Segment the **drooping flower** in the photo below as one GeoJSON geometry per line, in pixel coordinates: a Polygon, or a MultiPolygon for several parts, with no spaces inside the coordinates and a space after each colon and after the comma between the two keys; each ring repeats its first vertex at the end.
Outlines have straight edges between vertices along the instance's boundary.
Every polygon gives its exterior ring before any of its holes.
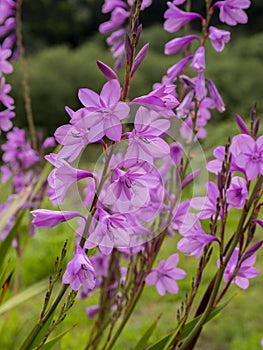
{"type": "Polygon", "coordinates": [[[89,177],[93,177],[92,173],[87,171],[74,168],[67,163],[64,159],[60,159],[57,154],[50,154],[45,157],[50,163],[56,167],[54,170],[52,170],[48,177],[48,182],[51,189],[53,190],[51,195],[49,197],[50,200],[55,202],[55,203],[59,204],[63,203],[65,195],[72,184],[82,179],[89,177]]]}
{"type": "Polygon", "coordinates": [[[165,295],[166,291],[172,294],[178,294],[178,286],[176,281],[185,278],[186,274],[182,269],[176,267],[179,261],[179,257],[178,254],[173,254],[166,260],[161,260],[157,268],[152,269],[147,276],[145,281],[149,285],[155,285],[157,291],[161,296],[165,295]]]}
{"type": "Polygon", "coordinates": [[[179,105],[179,101],[177,99],[175,94],[175,90],[176,86],[171,84],[167,85],[163,84],[146,95],[136,98],[131,101],[131,104],[136,104],[146,106],[159,113],[159,115],[166,117],[170,117],[174,115],[173,109],[179,105]]]}
{"type": "Polygon", "coordinates": [[[9,49],[4,49],[0,47],[0,78],[4,72],[4,74],[9,74],[13,72],[13,68],[12,64],[7,61],[8,58],[12,55],[12,51],[9,49]]]}
{"type": "Polygon", "coordinates": [[[6,110],[0,111],[0,133],[1,131],[1,130],[6,131],[10,130],[12,127],[12,122],[9,120],[12,119],[15,115],[15,113],[9,109],[4,109],[6,110]]]}
{"type": "Polygon", "coordinates": [[[110,20],[101,24],[99,27],[99,31],[103,34],[104,34],[112,30],[113,30],[123,24],[129,16],[130,15],[129,11],[128,11],[122,7],[115,7],[112,12],[110,20]]]}
{"type": "Polygon", "coordinates": [[[200,211],[199,215],[198,213],[199,219],[205,219],[215,215],[217,202],[217,198],[219,197],[219,192],[218,188],[215,183],[209,181],[206,186],[207,193],[207,197],[196,197],[191,200],[191,207],[197,210],[201,210],[200,211]]]}
{"type": "Polygon", "coordinates": [[[223,51],[225,43],[228,43],[230,40],[231,33],[227,31],[223,30],[221,30],[213,26],[210,26],[209,29],[209,36],[212,45],[217,52],[219,52],[223,51]]]}
{"type": "Polygon", "coordinates": [[[196,13],[188,12],[183,11],[176,7],[174,3],[170,2],[166,2],[169,8],[164,14],[164,18],[166,19],[164,23],[164,28],[167,32],[172,33],[176,32],[187,23],[195,19],[202,19],[201,15],[196,13]]]}
{"type": "Polygon", "coordinates": [[[248,19],[246,12],[243,10],[250,7],[251,1],[249,0],[223,0],[225,1],[220,1],[216,2],[213,6],[219,8],[220,10],[219,18],[223,23],[227,23],[228,25],[233,26],[237,25],[239,23],[243,24],[247,23],[248,19]]]}
{"type": "Polygon", "coordinates": [[[252,266],[255,264],[256,260],[256,253],[255,253],[251,256],[245,259],[239,258],[239,248],[235,248],[235,249],[226,267],[224,274],[224,280],[226,283],[231,279],[232,279],[231,283],[233,283],[237,284],[240,288],[245,289],[249,288],[249,279],[252,278],[256,277],[259,273],[257,269],[252,266]],[[233,277],[235,273],[235,277],[233,279],[233,277]]]}
{"type": "Polygon", "coordinates": [[[6,107],[10,109],[12,108],[14,103],[14,99],[7,94],[11,91],[11,86],[10,84],[6,84],[6,79],[3,77],[2,76],[0,83],[0,100],[3,104],[6,107]]]}
{"type": "Polygon", "coordinates": [[[196,72],[200,72],[204,70],[206,66],[205,61],[205,50],[204,46],[200,46],[196,51],[194,55],[193,60],[191,64],[191,66],[196,72]]]}
{"type": "Polygon", "coordinates": [[[258,175],[263,174],[263,136],[261,136],[255,141],[250,135],[243,134],[233,137],[232,144],[230,148],[231,153],[235,156],[235,161],[237,165],[245,171],[248,180],[252,180],[258,176],[258,175]]]}
{"type": "Polygon", "coordinates": [[[214,83],[209,79],[208,80],[208,87],[211,99],[212,99],[215,105],[215,106],[220,113],[221,111],[221,113],[225,111],[225,105],[214,83]]]}
{"type": "Polygon", "coordinates": [[[188,256],[195,256],[197,259],[201,257],[203,250],[206,245],[218,240],[216,237],[206,233],[203,230],[201,224],[199,220],[195,220],[194,224],[188,230],[183,233],[182,232],[183,238],[179,241],[177,245],[177,249],[182,252],[187,253],[188,256]]]}
{"type": "Polygon", "coordinates": [[[94,289],[96,282],[96,278],[95,271],[89,259],[81,247],[77,246],[76,252],[73,259],[67,264],[66,270],[62,277],[62,284],[70,284],[71,288],[75,291],[79,290],[82,285],[85,291],[89,291],[94,289]]]}
{"type": "Polygon", "coordinates": [[[174,82],[179,75],[181,75],[189,62],[193,57],[194,56],[190,55],[184,58],[174,65],[170,67],[167,71],[167,78],[170,80],[168,81],[174,82]]]}
{"type": "Polygon", "coordinates": [[[42,228],[49,228],[53,227],[62,222],[70,220],[76,217],[82,217],[85,221],[85,217],[82,214],[78,212],[66,211],[56,211],[44,209],[36,209],[38,210],[31,211],[31,213],[34,217],[33,221],[32,219],[32,223],[35,227],[42,228]]]}
{"type": "Polygon", "coordinates": [[[191,35],[180,38],[177,38],[173,39],[167,43],[166,42],[165,49],[165,53],[166,55],[170,55],[174,54],[179,51],[185,46],[189,44],[191,42],[196,39],[199,40],[199,37],[195,35],[191,35]]]}
{"type": "Polygon", "coordinates": [[[238,209],[242,209],[243,208],[248,197],[248,192],[246,182],[246,180],[238,176],[231,178],[231,182],[229,187],[226,192],[226,195],[227,203],[232,206],[238,209]]]}

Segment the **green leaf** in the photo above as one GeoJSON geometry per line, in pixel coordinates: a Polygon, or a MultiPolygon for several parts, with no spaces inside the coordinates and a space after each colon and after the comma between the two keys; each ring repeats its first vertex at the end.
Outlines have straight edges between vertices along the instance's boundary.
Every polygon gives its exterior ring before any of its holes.
{"type": "MultiPolygon", "coordinates": [[[[49,341],[44,344],[41,348],[43,350],[48,350],[52,349],[53,346],[69,332],[76,326],[76,324],[74,325],[70,328],[65,331],[59,335],[53,338],[49,341]]],[[[34,348],[32,349],[35,350],[38,348],[36,347],[34,348]]]]}
{"type": "MultiPolygon", "coordinates": [[[[146,348],[146,350],[162,350],[171,346],[174,339],[177,333],[178,329],[178,326],[174,331],[170,332],[160,340],[146,348]]],[[[183,329],[180,339],[181,340],[182,340],[188,336],[195,326],[201,317],[203,315],[199,315],[199,316],[195,318],[186,324],[183,329]]],[[[208,317],[204,323],[204,324],[208,322],[221,312],[222,309],[227,305],[229,301],[211,311],[210,315],[208,317]]]]}
{"type": "Polygon", "coordinates": [[[150,326],[145,332],[136,345],[134,349],[135,350],[143,350],[146,344],[156,327],[158,322],[159,322],[161,315],[159,315],[153,322],[150,326]]]}
{"type": "Polygon", "coordinates": [[[34,297],[44,291],[47,287],[47,283],[46,279],[45,279],[31,286],[8,300],[1,306],[0,307],[0,315],[26,301],[34,297]]]}

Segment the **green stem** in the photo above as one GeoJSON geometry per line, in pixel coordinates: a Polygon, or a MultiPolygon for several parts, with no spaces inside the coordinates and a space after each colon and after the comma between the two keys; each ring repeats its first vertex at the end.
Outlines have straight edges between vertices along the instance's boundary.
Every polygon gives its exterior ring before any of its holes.
{"type": "Polygon", "coordinates": [[[22,21],[21,16],[22,4],[23,0],[17,0],[16,23],[16,33],[17,39],[16,41],[20,56],[21,64],[21,71],[23,75],[22,82],[23,91],[26,114],[32,143],[33,148],[37,150],[37,137],[34,122],[31,104],[30,89],[28,81],[29,77],[27,69],[27,62],[25,56],[25,50],[23,45],[22,28],[22,21]]]}
{"type": "Polygon", "coordinates": [[[53,315],[56,308],[60,302],[62,298],[66,292],[69,286],[70,285],[63,285],[60,291],[49,310],[48,311],[43,318],[43,319],[38,322],[26,340],[19,349],[20,350],[30,350],[33,343],[35,339],[40,332],[41,330],[53,315]]]}
{"type": "Polygon", "coordinates": [[[258,180],[248,201],[241,215],[237,229],[230,244],[225,257],[223,266],[222,263],[217,273],[215,283],[209,300],[206,308],[200,319],[194,328],[180,348],[180,350],[187,350],[187,348],[191,343],[194,338],[198,335],[203,325],[210,313],[214,307],[214,303],[216,299],[220,286],[223,276],[225,269],[230,259],[235,248],[239,241],[240,234],[243,230],[243,226],[245,222],[248,213],[248,209],[250,208],[254,201],[257,196],[258,190],[262,187],[263,176],[261,175],[258,180]]]}

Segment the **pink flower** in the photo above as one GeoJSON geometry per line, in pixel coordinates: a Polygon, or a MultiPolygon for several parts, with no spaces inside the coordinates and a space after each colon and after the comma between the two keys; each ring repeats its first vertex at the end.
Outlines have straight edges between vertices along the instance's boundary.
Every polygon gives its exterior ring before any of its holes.
{"type": "Polygon", "coordinates": [[[174,116],[174,112],[172,110],[178,106],[179,102],[176,97],[175,92],[176,85],[168,85],[164,84],[155,89],[147,95],[142,96],[135,99],[131,101],[131,104],[137,104],[142,105],[148,107],[157,112],[161,115],[165,117],[169,117],[174,116]]]}
{"type": "Polygon", "coordinates": [[[164,17],[166,20],[164,23],[164,29],[169,32],[173,33],[177,31],[183,26],[187,23],[197,18],[202,20],[202,16],[196,13],[187,12],[183,11],[176,7],[174,3],[168,2],[167,2],[169,9],[164,13],[164,17]]]}
{"type": "Polygon", "coordinates": [[[238,209],[242,209],[243,208],[248,197],[248,192],[246,182],[246,180],[238,176],[231,178],[231,183],[229,187],[226,192],[226,195],[227,203],[232,206],[238,209]]]}
{"type": "Polygon", "coordinates": [[[121,90],[119,82],[114,78],[106,83],[103,87],[100,95],[89,89],[80,89],[78,95],[80,100],[85,107],[85,111],[90,112],[83,118],[89,128],[88,138],[91,142],[95,142],[101,139],[105,135],[111,140],[116,141],[120,141],[122,130],[121,120],[127,117],[129,113],[129,106],[124,102],[120,102],[121,90]]]}
{"type": "Polygon", "coordinates": [[[191,64],[191,67],[197,72],[203,71],[204,70],[206,66],[205,61],[205,50],[204,46],[200,46],[197,50],[194,55],[193,60],[191,64]]]}
{"type": "Polygon", "coordinates": [[[48,177],[48,181],[49,185],[52,190],[52,195],[49,196],[49,199],[57,204],[63,203],[65,195],[72,184],[81,179],[89,177],[93,177],[93,173],[71,167],[64,159],[59,159],[58,154],[51,154],[45,157],[50,163],[56,167],[54,170],[52,170],[48,177]]]}
{"type": "Polygon", "coordinates": [[[96,282],[96,277],[94,269],[89,259],[80,246],[78,246],[74,257],[67,265],[66,271],[62,277],[62,284],[70,284],[71,288],[75,291],[79,290],[82,285],[85,291],[89,291],[94,289],[96,282]]]}
{"type": "Polygon", "coordinates": [[[9,49],[4,49],[0,47],[0,76],[2,76],[2,73],[9,74],[13,72],[13,66],[6,60],[12,55],[12,51],[9,49]]]}
{"type": "Polygon", "coordinates": [[[14,99],[7,94],[11,91],[11,86],[10,84],[6,84],[6,79],[3,77],[2,76],[0,83],[1,90],[0,91],[0,100],[3,104],[3,105],[9,109],[11,109],[14,103],[14,99]]]}
{"type": "Polygon", "coordinates": [[[134,161],[139,159],[139,161],[144,160],[152,164],[155,158],[163,157],[168,154],[170,150],[168,144],[160,137],[164,132],[168,130],[170,126],[170,122],[165,119],[156,119],[155,113],[143,107],[140,107],[137,112],[135,117],[134,128],[132,132],[128,136],[129,140],[129,144],[125,159],[134,161]]]}
{"type": "Polygon", "coordinates": [[[249,0],[226,0],[222,1],[217,2],[212,6],[220,8],[220,12],[219,17],[222,22],[226,23],[231,26],[234,26],[239,23],[245,24],[248,20],[247,14],[242,10],[250,7],[251,1],[249,0]]]}
{"type": "Polygon", "coordinates": [[[216,27],[210,26],[209,29],[209,36],[212,45],[217,52],[219,52],[223,51],[225,43],[228,43],[230,40],[231,33],[227,31],[218,29],[216,27]]]}
{"type": "Polygon", "coordinates": [[[1,130],[6,131],[7,131],[12,128],[12,122],[9,120],[12,119],[15,115],[15,113],[9,109],[4,109],[6,110],[0,111],[0,133],[1,131],[1,130]]]}
{"type": "Polygon", "coordinates": [[[241,134],[234,137],[232,143],[232,149],[230,148],[235,157],[235,161],[237,165],[245,171],[248,180],[252,180],[258,176],[258,175],[263,174],[263,136],[260,136],[256,141],[250,136],[245,134],[241,134]]]}
{"type": "Polygon", "coordinates": [[[124,23],[129,16],[130,14],[128,10],[127,12],[124,8],[120,7],[117,7],[112,11],[110,20],[101,24],[99,27],[99,31],[103,34],[104,34],[116,28],[124,23]]]}
{"type": "Polygon", "coordinates": [[[44,209],[40,209],[32,211],[31,210],[31,214],[35,217],[34,218],[32,222],[33,225],[39,228],[48,228],[53,227],[62,222],[70,220],[73,218],[78,217],[82,217],[84,220],[85,218],[83,215],[78,212],[64,211],[56,211],[44,209]]]}
{"type": "Polygon", "coordinates": [[[165,53],[166,55],[170,55],[174,54],[179,51],[185,46],[187,45],[195,39],[199,40],[199,37],[195,35],[190,35],[181,38],[177,38],[173,39],[167,43],[166,42],[165,49],[165,53]]]}
{"type": "Polygon", "coordinates": [[[165,295],[166,291],[172,294],[178,294],[178,286],[176,280],[180,280],[185,278],[186,274],[183,270],[176,267],[178,263],[179,259],[178,254],[173,254],[166,260],[161,260],[157,268],[152,269],[145,279],[146,283],[150,285],[155,285],[157,291],[161,296],[165,295]]]}
{"type": "Polygon", "coordinates": [[[203,250],[206,245],[218,240],[216,237],[205,233],[202,228],[199,220],[196,220],[193,225],[190,229],[183,233],[181,233],[184,237],[178,242],[177,247],[178,250],[185,253],[190,253],[186,255],[192,256],[195,256],[197,259],[201,257],[203,250]]]}
{"type": "Polygon", "coordinates": [[[231,279],[232,279],[231,283],[233,283],[237,284],[240,288],[245,289],[249,288],[249,279],[257,276],[259,272],[258,271],[253,265],[255,264],[256,260],[256,253],[255,253],[247,258],[239,258],[239,248],[235,248],[235,249],[226,267],[224,274],[224,280],[226,283],[231,279]],[[235,273],[235,277],[233,279],[233,277],[234,272],[235,273]]]}

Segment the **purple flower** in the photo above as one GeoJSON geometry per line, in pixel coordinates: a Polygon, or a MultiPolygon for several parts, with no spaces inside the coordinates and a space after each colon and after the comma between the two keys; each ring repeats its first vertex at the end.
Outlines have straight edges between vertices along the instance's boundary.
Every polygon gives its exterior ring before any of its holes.
{"type": "Polygon", "coordinates": [[[63,146],[58,153],[59,158],[68,158],[70,162],[74,161],[80,153],[86,146],[90,142],[88,136],[89,129],[86,128],[86,125],[83,120],[82,120],[74,125],[67,124],[60,127],[56,130],[54,135],[57,142],[63,146]]]}
{"type": "Polygon", "coordinates": [[[117,7],[115,8],[114,8],[111,14],[111,17],[109,21],[102,23],[99,27],[99,31],[103,34],[104,34],[116,28],[124,23],[129,16],[130,15],[129,11],[128,11],[121,7],[117,7]]]}
{"type": "Polygon", "coordinates": [[[227,0],[223,1],[219,1],[217,2],[212,6],[220,8],[220,12],[219,17],[222,22],[226,23],[231,26],[234,26],[239,23],[245,24],[248,20],[247,14],[242,10],[250,7],[251,1],[249,0],[227,0]]]}
{"type": "Polygon", "coordinates": [[[216,27],[210,26],[209,29],[209,36],[212,45],[217,52],[219,52],[223,51],[225,43],[228,43],[230,40],[231,33],[227,31],[218,29],[216,27]]]}
{"type": "Polygon", "coordinates": [[[183,157],[183,152],[182,147],[179,143],[175,142],[170,145],[170,156],[174,164],[181,164],[181,161],[183,157]]]}
{"type": "Polygon", "coordinates": [[[79,290],[82,285],[85,291],[89,291],[94,289],[96,282],[96,277],[94,269],[89,259],[85,253],[80,246],[78,246],[74,257],[67,265],[66,271],[62,277],[62,284],[70,284],[71,288],[75,291],[79,290]]]}
{"type": "Polygon", "coordinates": [[[102,13],[105,13],[112,12],[115,8],[120,7],[125,9],[127,8],[127,4],[126,4],[121,0],[105,0],[103,5],[102,8],[102,13]]]}
{"type": "Polygon", "coordinates": [[[167,3],[167,4],[169,8],[164,14],[164,18],[167,20],[164,22],[164,28],[167,32],[172,33],[176,32],[177,31],[183,26],[187,23],[197,18],[202,19],[202,16],[198,14],[194,13],[188,12],[183,11],[176,7],[174,3],[168,2],[167,3]]]}
{"type": "Polygon", "coordinates": [[[191,207],[193,208],[201,211],[198,216],[199,216],[199,219],[205,219],[215,215],[217,202],[217,198],[219,197],[219,191],[215,183],[209,181],[206,186],[207,193],[207,197],[197,197],[192,199],[191,202],[191,207]]]}
{"type": "Polygon", "coordinates": [[[9,109],[6,109],[0,112],[0,133],[1,131],[1,130],[6,131],[7,131],[12,128],[12,122],[9,120],[12,119],[15,115],[15,113],[9,109]]]}
{"type": "Polygon", "coordinates": [[[176,97],[175,92],[176,85],[166,85],[164,84],[159,87],[148,94],[137,98],[131,101],[131,104],[137,104],[145,106],[150,108],[157,112],[161,115],[165,117],[169,117],[174,116],[174,112],[172,110],[178,106],[179,102],[176,97]]]}
{"type": "Polygon", "coordinates": [[[2,76],[0,83],[0,100],[3,104],[3,105],[9,109],[11,109],[14,103],[14,99],[7,94],[11,91],[11,86],[10,84],[6,84],[6,79],[3,77],[2,76]]]}
{"type": "Polygon", "coordinates": [[[85,243],[85,248],[90,249],[99,246],[100,252],[105,255],[109,255],[112,251],[114,247],[129,247],[130,243],[130,237],[133,232],[129,224],[126,216],[121,214],[111,214],[107,212],[102,208],[98,208],[93,218],[93,222],[91,226],[91,232],[88,237],[85,243]]]}
{"type": "Polygon", "coordinates": [[[195,256],[197,259],[201,257],[203,250],[206,245],[218,240],[216,237],[205,233],[202,228],[199,220],[196,220],[193,226],[187,231],[183,233],[183,238],[178,242],[177,247],[178,250],[185,253],[189,253],[188,256],[195,256]]]}
{"type": "Polygon", "coordinates": [[[83,215],[78,212],[64,211],[56,211],[44,209],[40,209],[32,211],[31,210],[31,214],[35,217],[32,221],[33,225],[39,228],[48,228],[53,227],[62,222],[70,220],[73,218],[78,217],[82,217],[84,220],[85,218],[83,215]]]}
{"type": "Polygon", "coordinates": [[[238,209],[242,209],[243,208],[248,197],[248,192],[246,182],[243,178],[236,176],[231,179],[231,183],[229,188],[227,189],[226,194],[227,203],[232,206],[238,209]]]}
{"type": "Polygon", "coordinates": [[[49,185],[53,191],[52,195],[49,198],[50,200],[55,202],[55,203],[59,204],[63,203],[65,195],[71,185],[77,181],[81,179],[89,177],[93,177],[93,174],[89,172],[71,167],[65,160],[59,158],[57,154],[52,153],[45,157],[50,163],[56,167],[56,169],[52,170],[48,177],[48,181],[49,185]]]}
{"type": "Polygon", "coordinates": [[[214,83],[209,79],[208,80],[208,87],[211,99],[212,99],[215,105],[215,106],[220,113],[221,111],[221,113],[225,111],[225,105],[214,83]]]}
{"type": "Polygon", "coordinates": [[[191,67],[197,72],[202,72],[205,68],[206,67],[205,62],[205,50],[204,46],[200,46],[197,50],[194,55],[193,60],[191,64],[191,67]]]}
{"type": "Polygon", "coordinates": [[[185,278],[186,274],[183,270],[176,267],[178,263],[179,259],[178,254],[173,254],[166,260],[161,260],[157,268],[152,269],[145,279],[146,283],[150,285],[155,285],[158,293],[162,296],[165,295],[166,291],[172,294],[178,294],[178,286],[176,280],[180,280],[185,278]]]}
{"type": "Polygon", "coordinates": [[[245,134],[241,134],[234,137],[232,142],[233,148],[231,153],[233,153],[235,157],[235,161],[237,165],[245,171],[248,180],[252,180],[258,176],[258,175],[263,174],[263,136],[260,136],[256,141],[250,136],[245,134]]]}
{"type": "Polygon", "coordinates": [[[114,207],[118,211],[121,213],[126,213],[132,210],[141,208],[145,206],[149,203],[150,199],[150,183],[148,183],[148,175],[146,170],[140,164],[135,166],[131,167],[126,171],[118,167],[114,169],[112,176],[111,183],[108,187],[105,193],[102,197],[103,204],[110,205],[114,207]]]}
{"type": "Polygon", "coordinates": [[[8,17],[13,15],[15,14],[14,9],[16,6],[16,2],[12,0],[1,0],[0,5],[0,24],[4,22],[8,17]]]}
{"type": "Polygon", "coordinates": [[[190,90],[185,96],[180,104],[176,110],[177,117],[179,118],[183,118],[187,117],[193,105],[194,90],[190,90]]]}
{"type": "Polygon", "coordinates": [[[87,317],[91,319],[95,317],[94,316],[98,313],[100,307],[98,306],[100,305],[94,305],[86,308],[86,313],[87,317]]]}
{"type": "Polygon", "coordinates": [[[255,264],[256,260],[256,255],[255,253],[251,256],[246,259],[239,258],[239,248],[235,248],[235,249],[226,267],[224,274],[224,280],[227,284],[231,278],[232,279],[231,283],[233,283],[237,284],[240,288],[245,289],[249,288],[249,279],[257,276],[259,272],[258,271],[253,265],[255,264]],[[235,277],[233,279],[233,277],[234,272],[235,273],[235,277]]]}
{"type": "Polygon", "coordinates": [[[205,86],[205,79],[203,71],[200,70],[198,73],[198,74],[197,78],[193,79],[195,80],[195,95],[198,102],[202,102],[200,101],[205,98],[207,94],[207,90],[205,86]]]}
{"type": "Polygon", "coordinates": [[[2,75],[2,73],[9,74],[13,72],[13,66],[6,60],[12,55],[12,51],[9,49],[4,49],[0,47],[0,78],[2,75]]]}
{"type": "Polygon", "coordinates": [[[122,130],[121,120],[127,117],[129,113],[129,106],[124,102],[119,102],[121,94],[121,90],[119,82],[114,78],[106,83],[103,87],[100,95],[89,89],[79,89],[79,99],[85,107],[85,110],[91,112],[91,113],[84,117],[84,119],[90,129],[88,136],[91,141],[95,142],[101,139],[105,135],[111,140],[116,141],[120,141],[122,130]]]}
{"type": "Polygon", "coordinates": [[[30,142],[26,140],[25,130],[15,127],[13,130],[7,133],[7,142],[1,147],[4,152],[3,156],[3,160],[7,163],[9,163],[12,169],[17,171],[27,169],[38,161],[39,161],[39,157],[36,151],[31,148],[30,142]]]}
{"type": "Polygon", "coordinates": [[[150,163],[156,158],[164,157],[166,155],[170,153],[169,145],[160,137],[164,132],[168,130],[170,126],[170,122],[165,119],[156,119],[156,115],[154,112],[147,109],[143,107],[140,107],[137,112],[135,117],[134,128],[132,132],[128,134],[129,143],[127,152],[124,159],[131,160],[144,160],[150,163]]]}
{"type": "Polygon", "coordinates": [[[188,216],[188,211],[190,207],[190,201],[184,201],[179,204],[176,205],[173,211],[173,217],[171,222],[171,226],[173,230],[179,230],[182,228],[186,221],[188,216]]]}
{"type": "Polygon", "coordinates": [[[170,67],[167,71],[167,78],[170,80],[168,81],[174,82],[178,76],[182,74],[188,63],[193,57],[192,55],[191,55],[184,58],[174,65],[170,67]]]}
{"type": "Polygon", "coordinates": [[[181,38],[177,38],[173,39],[167,43],[166,42],[165,49],[165,53],[166,55],[170,55],[174,54],[179,51],[185,46],[187,45],[195,39],[200,40],[198,36],[194,35],[190,35],[181,38]]]}

